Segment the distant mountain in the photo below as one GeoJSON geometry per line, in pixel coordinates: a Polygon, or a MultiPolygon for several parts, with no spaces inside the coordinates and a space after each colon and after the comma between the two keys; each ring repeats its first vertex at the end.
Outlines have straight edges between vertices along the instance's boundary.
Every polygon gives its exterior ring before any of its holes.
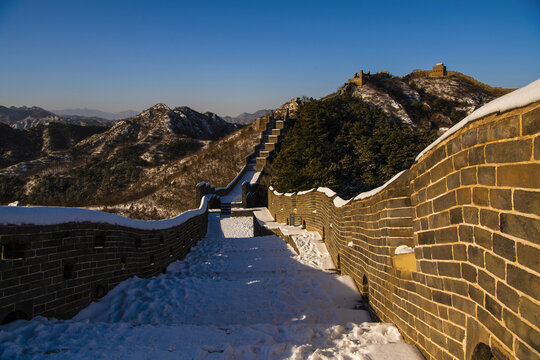
{"type": "Polygon", "coordinates": [[[257,111],[254,113],[247,113],[245,112],[235,117],[226,116],[222,118],[228,122],[233,123],[244,124],[248,124],[252,122],[256,119],[260,117],[264,116],[273,111],[268,109],[264,109],[262,110],[257,111]]]}
{"type": "Polygon", "coordinates": [[[81,206],[94,205],[122,201],[138,190],[134,189],[129,193],[125,192],[127,188],[140,179],[143,174],[157,166],[165,166],[205,147],[210,141],[220,139],[243,126],[229,123],[213,113],[199,113],[187,107],[169,108],[164,104],[158,104],[133,117],[116,121],[112,127],[85,127],[62,124],[39,125],[25,130],[13,130],[6,125],[0,137],[0,197],[0,203],[18,199],[30,204],[81,206]]]}
{"type": "Polygon", "coordinates": [[[94,117],[72,116],[60,116],[36,106],[30,107],[6,107],[0,105],[0,123],[6,124],[12,128],[17,129],[27,129],[37,125],[46,125],[54,122],[59,123],[84,126],[101,126],[105,125],[110,126],[112,122],[102,118],[94,117]]]}
{"type": "Polygon", "coordinates": [[[51,110],[52,113],[62,116],[74,116],[93,117],[105,119],[110,120],[116,120],[123,119],[135,116],[139,113],[133,110],[128,110],[116,113],[103,112],[99,110],[93,109],[88,109],[73,109],[55,110],[51,110]]]}

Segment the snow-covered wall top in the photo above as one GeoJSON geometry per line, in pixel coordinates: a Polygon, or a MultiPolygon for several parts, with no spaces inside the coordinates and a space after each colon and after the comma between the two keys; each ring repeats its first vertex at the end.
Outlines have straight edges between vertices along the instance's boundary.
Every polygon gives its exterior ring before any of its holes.
{"type": "Polygon", "coordinates": [[[79,208],[53,207],[22,207],[0,206],[0,225],[53,225],[74,222],[81,222],[104,223],[144,230],[162,230],[177,226],[196,216],[206,212],[208,205],[208,195],[202,198],[199,209],[189,210],[171,219],[151,221],[135,220],[117,215],[94,210],[79,208]]]}
{"type": "Polygon", "coordinates": [[[425,148],[416,158],[417,161],[426,153],[454,133],[465,126],[466,124],[490,114],[504,112],[531,104],[540,100],[540,78],[526,86],[498,98],[486,104],[473,112],[448,130],[432,143],[425,148]]]}

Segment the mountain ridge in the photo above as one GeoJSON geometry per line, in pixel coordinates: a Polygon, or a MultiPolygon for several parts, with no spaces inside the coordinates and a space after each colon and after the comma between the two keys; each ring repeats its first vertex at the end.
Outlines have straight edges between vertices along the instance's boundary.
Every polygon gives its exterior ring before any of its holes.
{"type": "Polygon", "coordinates": [[[115,113],[107,112],[96,109],[80,108],[71,108],[73,109],[51,110],[49,111],[60,116],[79,116],[95,118],[100,118],[108,120],[118,120],[136,116],[139,112],[130,109],[123,111],[115,113]]]}

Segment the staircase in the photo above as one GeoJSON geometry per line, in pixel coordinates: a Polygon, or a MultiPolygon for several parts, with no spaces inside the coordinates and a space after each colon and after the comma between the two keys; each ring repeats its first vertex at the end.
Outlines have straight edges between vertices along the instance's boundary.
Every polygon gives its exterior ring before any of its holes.
{"type": "Polygon", "coordinates": [[[262,149],[258,151],[256,159],[255,170],[258,171],[262,171],[262,170],[266,164],[267,159],[273,156],[275,152],[282,135],[285,124],[285,120],[271,120],[266,125],[266,129],[264,132],[262,142],[264,145],[262,149]]]}

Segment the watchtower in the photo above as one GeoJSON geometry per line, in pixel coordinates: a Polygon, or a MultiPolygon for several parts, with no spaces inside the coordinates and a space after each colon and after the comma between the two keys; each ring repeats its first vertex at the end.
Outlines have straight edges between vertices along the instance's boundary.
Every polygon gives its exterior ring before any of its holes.
{"type": "Polygon", "coordinates": [[[433,66],[432,70],[429,74],[430,77],[442,77],[447,75],[446,66],[441,62],[433,66]]]}

